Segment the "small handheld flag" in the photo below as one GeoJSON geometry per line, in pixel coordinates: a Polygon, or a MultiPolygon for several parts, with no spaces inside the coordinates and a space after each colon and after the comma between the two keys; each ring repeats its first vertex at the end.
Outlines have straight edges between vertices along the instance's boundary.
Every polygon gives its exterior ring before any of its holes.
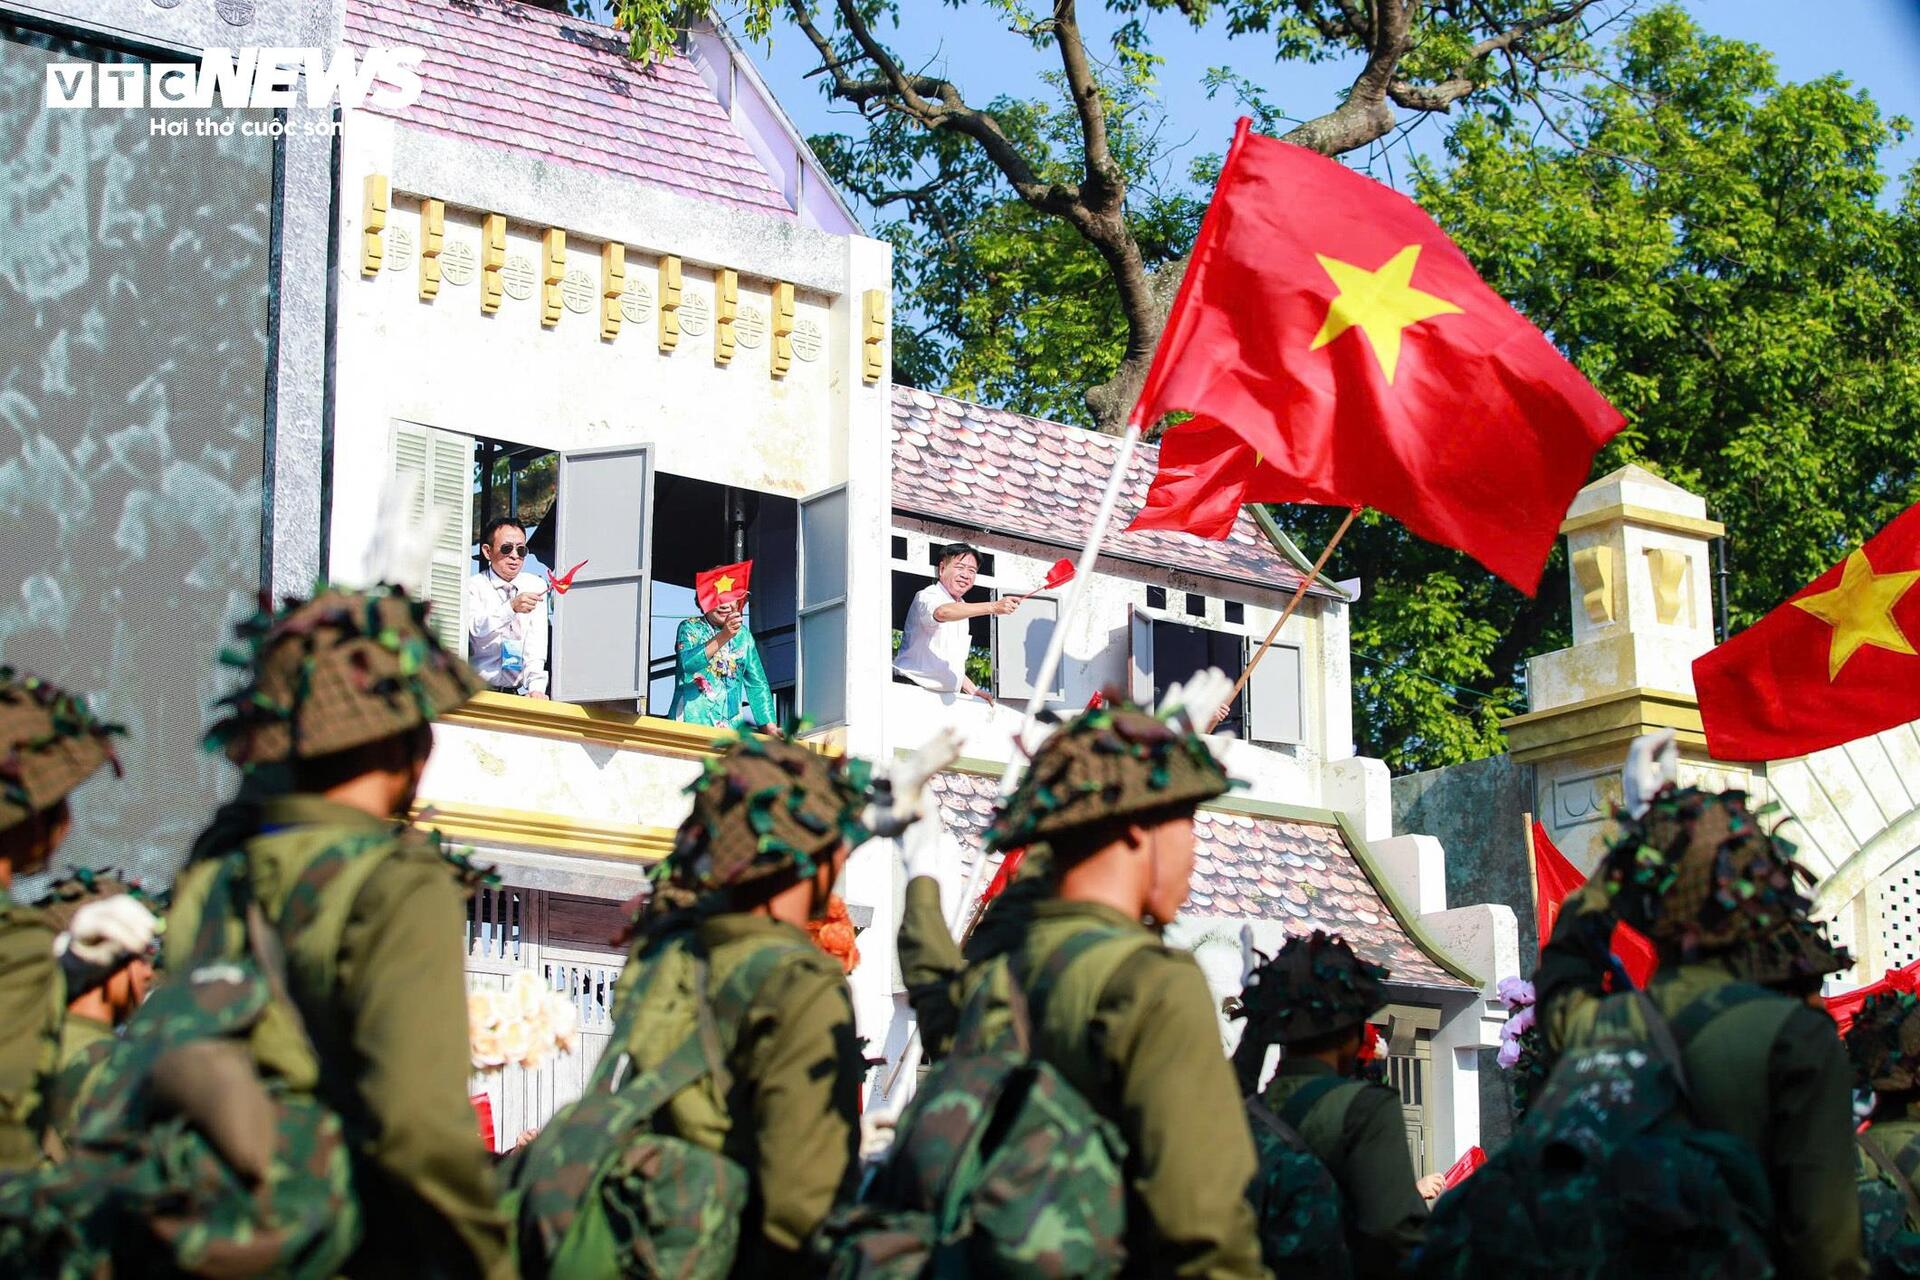
{"type": "Polygon", "coordinates": [[[589,561],[583,560],[570,568],[563,574],[556,576],[550,570],[547,574],[547,579],[554,594],[565,595],[571,587],[575,576],[578,572],[589,561]]]}
{"type": "Polygon", "coordinates": [[[749,593],[752,564],[751,560],[717,567],[700,573],[696,576],[695,589],[697,606],[703,614],[710,612],[725,604],[738,604],[744,601],[749,593]]]}
{"type": "Polygon", "coordinates": [[[1041,592],[1052,590],[1069,582],[1075,577],[1076,570],[1072,561],[1067,558],[1061,558],[1054,563],[1043,582],[1035,588],[1015,598],[1016,602],[1022,602],[1041,592]]]}

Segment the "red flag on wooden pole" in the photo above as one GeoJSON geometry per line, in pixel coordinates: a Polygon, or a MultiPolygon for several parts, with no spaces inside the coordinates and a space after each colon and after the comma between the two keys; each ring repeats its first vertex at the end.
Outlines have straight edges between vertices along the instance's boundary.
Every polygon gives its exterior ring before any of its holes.
{"type": "MultiPolygon", "coordinates": [[[[1543,948],[1550,938],[1563,901],[1584,884],[1587,877],[1554,846],[1542,824],[1535,820],[1532,829],[1534,869],[1536,880],[1536,917],[1539,946],[1543,948]]],[[[1650,940],[1624,922],[1616,923],[1609,946],[1637,987],[1644,987],[1657,967],[1657,955],[1650,940]]]]}
{"type": "MultiPolygon", "coordinates": [[[[1241,121],[1131,422],[1145,427],[1174,412],[1192,412],[1197,425],[1170,434],[1191,476],[1208,468],[1191,453],[1205,443],[1221,452],[1220,484],[1245,474],[1249,499],[1372,507],[1398,518],[1421,537],[1461,549],[1523,591],[1533,594],[1571,499],[1588,476],[1594,454],[1625,421],[1529,321],[1485,285],[1463,253],[1414,201],[1318,153],[1251,133],[1241,121]],[[1179,432],[1224,426],[1204,441],[1179,432]]],[[[1188,528],[1220,535],[1220,502],[1206,482],[1148,497],[1148,527],[1188,528]]]]}

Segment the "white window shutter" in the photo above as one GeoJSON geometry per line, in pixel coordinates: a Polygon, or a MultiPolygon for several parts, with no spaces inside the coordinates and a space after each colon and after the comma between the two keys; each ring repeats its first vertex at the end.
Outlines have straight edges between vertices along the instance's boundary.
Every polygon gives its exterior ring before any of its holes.
{"type": "Polygon", "coordinates": [[[472,438],[414,424],[393,424],[392,469],[395,475],[416,480],[414,503],[410,516],[417,521],[426,520],[429,507],[439,512],[440,527],[423,580],[427,584],[426,599],[432,606],[429,620],[442,646],[464,657],[466,650],[462,612],[464,580],[472,569],[472,438]]]}
{"type": "MultiPolygon", "coordinates": [[[[1058,623],[1060,604],[1053,597],[1034,597],[1022,603],[1013,615],[993,617],[995,695],[1002,700],[1030,700],[1035,694],[1034,681],[1058,623]]],[[[1064,662],[1056,672],[1050,697],[1063,697],[1064,662]]]]}
{"type": "Polygon", "coordinates": [[[843,485],[805,498],[799,504],[800,581],[798,619],[799,682],[797,702],[799,713],[823,728],[846,722],[849,673],[847,659],[847,590],[850,547],[847,488],[843,485]]]}
{"type": "Polygon", "coordinates": [[[1153,642],[1153,620],[1129,605],[1129,693],[1132,700],[1141,707],[1152,707],[1155,701],[1153,642]]]}
{"type": "Polygon", "coordinates": [[[631,445],[563,452],[559,456],[554,510],[556,570],[586,561],[565,596],[556,601],[550,695],[565,702],[635,701],[644,711],[648,679],[653,478],[650,445],[631,445]]]}
{"type": "Polygon", "coordinates": [[[1301,743],[1304,737],[1304,728],[1301,648],[1296,645],[1276,643],[1268,649],[1248,682],[1249,738],[1257,742],[1286,745],[1301,743]]]}

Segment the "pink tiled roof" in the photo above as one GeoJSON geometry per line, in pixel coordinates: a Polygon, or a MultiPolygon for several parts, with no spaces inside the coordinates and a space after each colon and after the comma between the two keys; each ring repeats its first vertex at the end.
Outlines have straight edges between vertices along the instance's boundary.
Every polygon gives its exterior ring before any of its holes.
{"type": "Polygon", "coordinates": [[[696,69],[677,53],[651,66],[627,59],[625,37],[609,28],[506,0],[346,0],[346,40],[359,49],[414,46],[426,52],[423,96],[409,108],[381,111],[408,124],[621,176],[688,195],[791,218],[793,211],[696,69]]]}
{"type": "MultiPolygon", "coordinates": [[[[1196,916],[1272,920],[1284,923],[1291,934],[1320,929],[1341,934],[1363,958],[1389,967],[1394,983],[1463,990],[1467,985],[1440,968],[1409,934],[1389,908],[1337,825],[1203,810],[1197,815],[1197,862],[1186,912],[1196,916]]],[[[946,770],[929,780],[944,822],[970,864],[980,856],[982,836],[991,819],[998,792],[998,779],[985,775],[946,770]]]]}
{"type": "MultiPolygon", "coordinates": [[[[1020,537],[1076,551],[1084,544],[1119,448],[1116,437],[895,385],[892,412],[892,502],[896,511],[943,522],[1020,537]]],[[[1242,511],[1231,537],[1217,542],[1166,530],[1127,532],[1123,527],[1139,512],[1157,465],[1158,446],[1144,445],[1136,451],[1102,556],[1157,568],[1170,568],[1276,590],[1292,590],[1303,575],[1263,537],[1251,516],[1242,511]]]]}

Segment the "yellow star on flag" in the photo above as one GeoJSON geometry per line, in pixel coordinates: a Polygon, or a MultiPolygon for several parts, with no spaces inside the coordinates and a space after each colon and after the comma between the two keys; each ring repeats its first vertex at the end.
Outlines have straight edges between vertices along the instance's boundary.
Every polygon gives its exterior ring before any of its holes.
{"type": "Polygon", "coordinates": [[[1388,383],[1393,383],[1405,328],[1436,316],[1462,313],[1462,308],[1442,298],[1411,287],[1410,281],[1420,254],[1420,245],[1408,245],[1374,271],[1321,254],[1315,256],[1339,291],[1331,301],[1324,321],[1309,349],[1317,351],[1354,326],[1365,332],[1388,383]]]}
{"type": "Polygon", "coordinates": [[[723,595],[733,590],[735,580],[729,575],[725,575],[715,580],[714,586],[717,594],[723,595]]]}
{"type": "Polygon", "coordinates": [[[1835,679],[1849,659],[1864,646],[1873,645],[1895,653],[1920,656],[1893,616],[1892,609],[1920,578],[1920,570],[1877,574],[1862,548],[1853,552],[1845,562],[1840,583],[1832,589],[1790,603],[1834,627],[1829,653],[1829,679],[1835,679]]]}

